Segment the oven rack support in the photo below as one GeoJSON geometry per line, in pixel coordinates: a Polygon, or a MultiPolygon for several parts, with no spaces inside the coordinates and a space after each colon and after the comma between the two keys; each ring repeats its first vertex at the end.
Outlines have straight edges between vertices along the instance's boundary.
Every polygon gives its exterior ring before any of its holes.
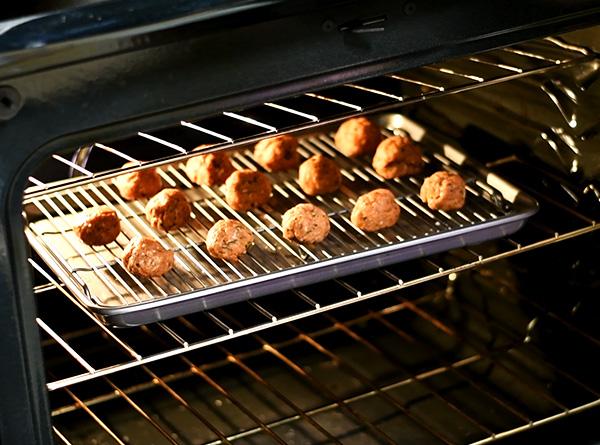
{"type": "Polygon", "coordinates": [[[556,36],[542,39],[405,71],[344,84],[340,86],[315,92],[308,92],[296,97],[268,102],[245,110],[224,112],[207,120],[189,118],[181,121],[179,126],[160,130],[141,130],[132,138],[126,141],[96,142],[68,155],[52,154],[52,160],[58,165],[67,166],[72,177],[46,183],[33,175],[29,175],[24,200],[28,203],[47,194],[112,178],[124,172],[136,171],[144,168],[162,166],[181,161],[198,154],[244,146],[273,135],[309,130],[354,116],[394,109],[434,98],[540,74],[597,60],[597,55],[589,49],[569,44],[556,36]],[[136,165],[103,171],[86,164],[91,149],[101,150],[117,163],[136,161],[123,147],[133,142],[140,146],[157,144],[164,149],[165,156],[148,161],[137,161],[136,165]],[[210,146],[197,151],[196,147],[205,144],[210,146]],[[290,125],[290,118],[296,123],[290,125]]]}
{"type": "MultiPolygon", "coordinates": [[[[600,393],[569,372],[561,369],[544,357],[537,345],[525,342],[509,326],[497,321],[490,321],[482,309],[464,301],[460,302],[472,315],[506,337],[499,344],[483,346],[474,338],[468,338],[446,321],[433,313],[429,305],[451,291],[452,278],[447,288],[440,289],[416,299],[408,299],[401,293],[389,294],[384,308],[368,310],[356,318],[340,319],[334,312],[318,315],[326,326],[314,331],[307,331],[294,322],[286,326],[294,336],[280,343],[272,343],[254,332],[251,337],[257,349],[238,353],[221,344],[215,346],[224,359],[203,364],[185,355],[179,357],[183,371],[159,376],[150,363],[140,368],[145,381],[135,386],[124,387],[107,376],[103,377],[104,385],[112,391],[84,400],[77,395],[77,385],[62,389],[70,402],[55,408],[53,415],[58,426],[62,416],[82,410],[101,429],[120,443],[119,435],[101,417],[96,407],[111,400],[122,399],[129,408],[138,412],[163,439],[178,444],[178,432],[171,427],[156,422],[150,410],[136,395],[151,388],[160,388],[204,427],[211,431],[215,439],[204,442],[209,445],[231,443],[264,434],[279,443],[286,443],[281,434],[284,427],[303,422],[314,427],[325,442],[342,443],[335,435],[319,422],[326,414],[336,410],[342,412],[375,440],[387,443],[396,443],[385,430],[385,422],[374,422],[364,417],[358,406],[361,401],[376,399],[387,403],[400,412],[427,440],[449,444],[460,443],[432,421],[440,412],[421,412],[404,403],[397,391],[402,388],[416,386],[425,390],[427,395],[440,403],[444,410],[452,413],[473,432],[469,443],[482,445],[600,406],[600,393]],[[210,387],[218,394],[239,408],[256,425],[229,434],[212,423],[177,390],[175,384],[182,379],[191,379],[210,387]],[[226,366],[232,366],[291,409],[291,414],[269,422],[260,421],[227,384],[218,382],[218,370],[226,366]],[[252,358],[262,355],[269,355],[283,368],[296,375],[314,390],[324,393],[329,402],[307,409],[301,408],[274,387],[249,364],[252,358]],[[376,355],[392,363],[404,377],[379,385],[372,382],[356,367],[330,348],[324,338],[332,333],[347,337],[351,343],[367,348],[376,355]],[[286,352],[288,347],[302,343],[363,384],[364,391],[339,399],[327,389],[327,384],[286,352]],[[551,414],[536,416],[527,413],[506,395],[492,389],[469,371],[470,367],[489,362],[517,381],[528,382],[528,391],[549,405],[551,414]],[[394,356],[360,334],[360,326],[366,322],[376,324],[401,340],[408,340],[436,357],[437,365],[417,373],[411,372],[394,356]],[[433,386],[430,380],[443,376],[452,376],[470,388],[490,405],[515,418],[514,425],[501,431],[491,429],[481,417],[433,386]],[[561,379],[584,393],[585,402],[575,406],[548,391],[541,379],[537,380],[533,369],[512,368],[509,355],[522,353],[534,358],[537,363],[550,368],[561,379]],[[443,337],[457,338],[473,349],[469,355],[452,362],[442,358],[442,351],[431,345],[423,336],[422,327],[418,330],[394,321],[393,316],[408,312],[443,337]]],[[[568,322],[547,309],[536,306],[536,315],[552,316],[565,329],[573,329],[568,322]]],[[[590,341],[596,348],[600,347],[600,340],[578,330],[581,341],[590,341]]],[[[56,425],[55,434],[66,444],[71,443],[56,425]]],[[[517,293],[526,305],[535,304],[517,293]]],[[[227,323],[234,325],[238,322],[224,316],[227,323]]],[[[162,341],[155,336],[152,341],[162,341]]]]}

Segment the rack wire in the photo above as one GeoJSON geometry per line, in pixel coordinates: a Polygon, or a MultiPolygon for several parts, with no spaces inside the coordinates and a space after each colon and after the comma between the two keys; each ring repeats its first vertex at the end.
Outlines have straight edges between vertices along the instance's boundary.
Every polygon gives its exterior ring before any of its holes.
{"type": "Polygon", "coordinates": [[[218,116],[200,120],[181,121],[180,126],[156,131],[141,131],[134,137],[127,140],[93,144],[94,149],[104,151],[113,162],[96,171],[83,167],[80,161],[87,159],[89,150],[78,151],[69,158],[58,154],[52,156],[54,163],[67,168],[67,176],[47,183],[34,175],[29,177],[30,186],[25,190],[25,201],[42,197],[49,191],[61,191],[77,185],[83,185],[111,178],[123,173],[182,160],[199,153],[195,148],[204,144],[213,144],[200,152],[234,148],[255,142],[270,135],[310,129],[356,115],[387,110],[452,93],[460,92],[596,60],[598,56],[588,49],[569,44],[555,37],[542,39],[455,60],[351,83],[317,92],[309,92],[297,97],[266,103],[250,109],[223,112],[218,116]],[[137,165],[122,169],[122,163],[138,158],[127,149],[136,145],[157,153],[151,161],[139,161],[137,165]]]}

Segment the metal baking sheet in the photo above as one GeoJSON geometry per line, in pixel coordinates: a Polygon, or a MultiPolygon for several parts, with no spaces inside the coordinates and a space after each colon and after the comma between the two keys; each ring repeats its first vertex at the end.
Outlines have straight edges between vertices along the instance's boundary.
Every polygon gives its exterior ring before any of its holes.
{"type": "MultiPolygon", "coordinates": [[[[193,220],[186,227],[167,234],[154,231],[144,219],[145,200],[124,202],[109,181],[80,186],[32,199],[25,207],[28,222],[26,233],[31,245],[81,302],[108,324],[122,327],[140,325],[217,307],[275,292],[415,258],[508,235],[518,230],[538,209],[535,200],[468,159],[455,144],[440,139],[436,135],[399,114],[387,114],[378,117],[385,135],[406,131],[422,145],[426,165],[421,175],[387,181],[377,175],[370,166],[370,158],[348,159],[337,152],[333,143],[333,128],[329,127],[300,137],[300,153],[304,159],[318,153],[334,158],[342,170],[343,182],[341,189],[335,194],[314,197],[305,196],[296,181],[297,170],[269,174],[274,185],[272,197],[266,206],[246,213],[239,213],[226,206],[221,189],[195,185],[189,182],[180,165],[163,166],[160,173],[168,186],[182,188],[193,205],[193,220]],[[125,270],[120,259],[127,242],[138,233],[156,238],[166,247],[175,251],[175,268],[161,278],[136,278],[125,270]],[[365,233],[353,226],[348,218],[358,195],[379,187],[387,187],[393,191],[402,210],[400,219],[394,227],[375,233],[365,233]],[[281,216],[287,209],[301,202],[312,202],[329,212],[331,232],[325,241],[315,246],[308,246],[284,240],[280,227],[281,216]],[[464,208],[455,212],[432,211],[422,204],[418,196],[423,179],[441,168],[459,172],[467,183],[467,200],[464,208]],[[208,230],[218,219],[235,217],[254,232],[255,242],[236,264],[211,258],[203,241],[208,230]],[[71,230],[85,209],[106,204],[116,209],[121,219],[122,232],[116,241],[106,246],[92,247],[83,244],[71,230]]],[[[231,152],[235,167],[263,170],[254,162],[250,147],[231,152]]]]}

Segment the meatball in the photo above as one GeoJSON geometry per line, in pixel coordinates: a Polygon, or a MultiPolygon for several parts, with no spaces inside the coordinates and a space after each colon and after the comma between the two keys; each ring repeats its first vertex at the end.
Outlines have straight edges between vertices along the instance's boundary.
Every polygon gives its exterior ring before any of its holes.
{"type": "Polygon", "coordinates": [[[300,158],[299,154],[297,150],[298,146],[298,142],[296,138],[290,135],[283,135],[262,140],[256,144],[254,151],[254,158],[256,162],[269,171],[280,171],[294,168],[299,164],[300,158]]]}
{"type": "Polygon", "coordinates": [[[123,263],[126,269],[135,275],[146,277],[158,277],[166,273],[171,270],[174,264],[174,252],[164,249],[158,241],[148,238],[137,237],[131,240],[126,247],[123,256],[123,263]]]}
{"type": "Polygon", "coordinates": [[[302,163],[299,168],[299,182],[300,186],[305,193],[311,196],[335,192],[341,185],[342,177],[339,169],[337,165],[333,160],[321,155],[315,155],[302,163]]]}
{"type": "MultiPolygon", "coordinates": [[[[142,170],[120,175],[113,179],[113,183],[117,188],[120,194],[124,199],[133,200],[143,198],[149,198],[153,196],[161,190],[163,186],[163,182],[156,169],[152,168],[142,170]]],[[[124,164],[123,167],[129,167],[139,164],[133,161],[124,164]]]]}
{"type": "Polygon", "coordinates": [[[418,174],[422,169],[423,165],[423,161],[421,157],[421,151],[418,145],[412,141],[411,137],[403,136],[393,136],[382,141],[378,146],[372,162],[373,167],[377,173],[386,179],[398,178],[404,176],[418,174]]]}
{"type": "Polygon", "coordinates": [[[356,157],[374,152],[381,139],[380,129],[373,123],[365,117],[360,117],[346,120],[339,128],[335,136],[335,146],[345,155],[351,157],[356,157]]]}
{"type": "Polygon", "coordinates": [[[428,177],[423,183],[420,192],[421,200],[426,203],[430,209],[448,211],[461,209],[465,202],[466,192],[466,188],[464,180],[458,174],[445,171],[439,171],[428,177]]]}
{"type": "Polygon", "coordinates": [[[328,216],[326,212],[320,208],[310,203],[301,203],[283,213],[282,222],[283,234],[284,238],[310,244],[318,243],[324,240],[330,230],[330,224],[328,216]]]}
{"type": "Polygon", "coordinates": [[[226,201],[234,210],[243,212],[255,207],[265,204],[269,200],[272,190],[271,182],[267,176],[262,173],[247,169],[235,171],[225,182],[226,187],[225,196],[226,201]]]}
{"type": "Polygon", "coordinates": [[[219,221],[211,227],[207,234],[206,241],[206,247],[211,256],[230,261],[237,261],[239,256],[245,254],[249,245],[253,242],[254,238],[251,232],[240,222],[236,220],[228,220],[219,221]]]}
{"type": "Polygon", "coordinates": [[[393,193],[387,189],[377,189],[362,195],[358,198],[351,214],[351,221],[357,227],[365,231],[371,232],[376,231],[393,226],[398,220],[400,213],[400,207],[395,201],[393,193]]]}
{"type": "Polygon", "coordinates": [[[74,233],[86,244],[93,246],[103,245],[108,244],[115,240],[121,231],[119,219],[115,211],[108,208],[109,207],[101,206],[90,210],[84,214],[84,218],[80,225],[73,227],[74,233]]]}
{"type": "Polygon", "coordinates": [[[148,201],[145,210],[145,214],[148,221],[153,228],[168,231],[175,229],[184,225],[190,220],[191,214],[191,207],[184,193],[177,189],[169,188],[163,190],[148,201]]]}
{"type": "Polygon", "coordinates": [[[226,180],[235,170],[227,154],[221,151],[200,155],[189,159],[185,166],[185,172],[191,181],[199,185],[204,185],[211,186],[223,184],[226,180]]]}

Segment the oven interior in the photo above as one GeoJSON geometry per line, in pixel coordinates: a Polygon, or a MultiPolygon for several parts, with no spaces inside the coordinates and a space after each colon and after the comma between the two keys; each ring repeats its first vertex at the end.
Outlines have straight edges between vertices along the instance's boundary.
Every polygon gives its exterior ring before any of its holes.
{"type": "Polygon", "coordinates": [[[33,249],[30,257],[55,441],[66,444],[183,444],[446,443],[529,442],[531,437],[577,441],[600,440],[592,422],[600,404],[597,355],[600,344],[597,296],[600,286],[598,219],[600,212],[599,165],[600,143],[598,60],[592,49],[573,43],[573,34],[539,40],[291,98],[194,122],[127,138],[116,156],[112,141],[56,154],[32,174],[24,199],[27,222],[35,212],[31,203],[48,202],[67,189],[110,180],[119,170],[123,153],[133,158],[144,156],[166,171],[177,170],[193,146],[211,142],[243,149],[263,137],[268,127],[310,135],[324,122],[338,123],[350,115],[398,113],[452,141],[471,158],[537,200],[540,209],[514,234],[273,294],[134,327],[115,329],[93,314],[33,249]],[[152,153],[138,141],[161,140],[152,153]]]}

